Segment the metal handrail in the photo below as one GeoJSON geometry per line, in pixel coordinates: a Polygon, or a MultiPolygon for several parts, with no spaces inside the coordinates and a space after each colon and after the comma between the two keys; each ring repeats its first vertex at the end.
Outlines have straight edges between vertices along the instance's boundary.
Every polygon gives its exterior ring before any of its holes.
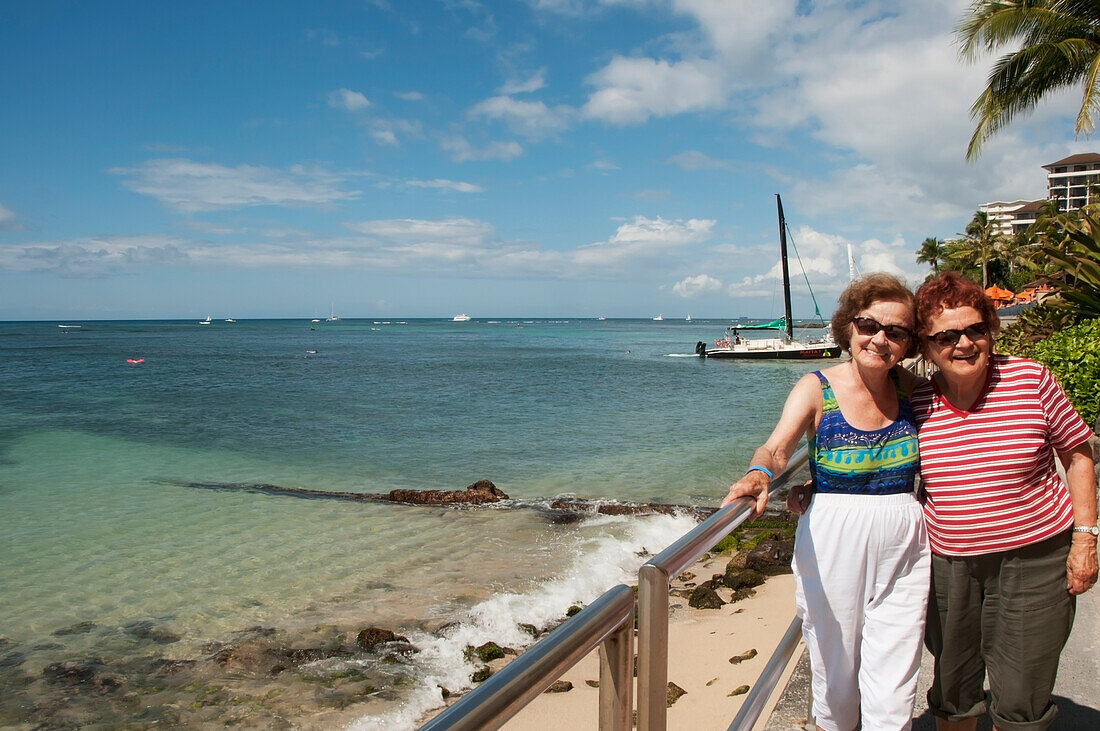
{"type": "MultiPolygon", "coordinates": [[[[671,577],[677,576],[747,519],[751,509],[751,502],[746,498],[724,507],[642,566],[639,573],[638,612],[638,731],[665,731],[667,720],[668,643],[669,594],[671,577]]],[[[804,444],[790,459],[786,468],[772,483],[769,495],[770,500],[791,481],[792,477],[808,463],[808,449],[804,444]]]]}
{"type": "Polygon", "coordinates": [[[792,622],[749,693],[746,696],[739,711],[726,731],[745,731],[753,728],[763,711],[796,649],[802,637],[802,620],[796,616],[792,622]]]}
{"type": "Polygon", "coordinates": [[[604,731],[630,731],[632,720],[634,595],[630,587],[620,583],[608,591],[453,705],[421,727],[421,731],[498,729],[596,647],[600,646],[599,703],[599,730],[604,731]]]}

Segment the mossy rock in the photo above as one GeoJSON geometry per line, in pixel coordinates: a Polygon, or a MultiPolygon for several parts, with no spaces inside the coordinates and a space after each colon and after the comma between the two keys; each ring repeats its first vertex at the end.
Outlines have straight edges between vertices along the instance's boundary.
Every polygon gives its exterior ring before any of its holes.
{"type": "Polygon", "coordinates": [[[505,656],[504,650],[497,644],[490,641],[480,646],[476,647],[474,651],[476,655],[482,662],[487,663],[495,659],[499,659],[505,656]]]}

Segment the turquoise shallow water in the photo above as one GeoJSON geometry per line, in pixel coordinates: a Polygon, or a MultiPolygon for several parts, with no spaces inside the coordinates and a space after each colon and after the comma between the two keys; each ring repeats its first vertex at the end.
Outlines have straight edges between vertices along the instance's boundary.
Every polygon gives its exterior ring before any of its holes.
{"type": "Polygon", "coordinates": [[[570,527],[552,526],[537,511],[517,509],[463,510],[308,500],[184,487],[187,482],[265,483],[319,490],[385,492],[395,488],[460,489],[482,477],[524,501],[560,496],[715,505],[770,429],[790,386],[814,364],[701,361],[691,356],[695,342],[721,336],[724,322],[499,320],[470,322],[349,320],[311,325],[307,321],[181,322],[91,322],[64,332],[56,323],[0,323],[0,554],[0,640],[23,655],[27,671],[75,653],[150,653],[125,628],[149,621],[181,638],[154,651],[184,657],[231,631],[259,624],[287,626],[356,617],[397,624],[451,617],[511,593],[541,591],[550,583],[564,587],[525,604],[589,600],[620,578],[584,568],[637,545],[657,552],[691,526],[682,521],[605,520],[570,527]],[[55,635],[80,621],[95,625],[90,632],[55,635]]]}

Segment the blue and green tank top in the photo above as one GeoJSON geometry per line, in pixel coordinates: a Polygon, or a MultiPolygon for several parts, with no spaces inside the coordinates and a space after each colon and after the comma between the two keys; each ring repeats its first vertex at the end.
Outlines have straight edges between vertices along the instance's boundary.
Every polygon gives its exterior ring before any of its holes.
{"type": "Polygon", "coordinates": [[[899,399],[898,416],[894,422],[880,429],[869,431],[860,430],[848,424],[841,412],[829,380],[819,371],[814,371],[821,383],[823,400],[823,414],[815,436],[809,443],[811,472],[816,492],[882,495],[912,492],[919,467],[917,433],[912,409],[901,388],[896,374],[891,373],[899,399]]]}

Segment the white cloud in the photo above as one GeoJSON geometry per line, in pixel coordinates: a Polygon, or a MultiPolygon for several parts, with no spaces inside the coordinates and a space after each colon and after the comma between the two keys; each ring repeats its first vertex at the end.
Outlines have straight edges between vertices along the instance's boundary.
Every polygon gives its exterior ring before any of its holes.
{"type": "Polygon", "coordinates": [[[582,246],[573,252],[573,260],[582,265],[607,265],[661,255],[689,244],[701,242],[710,238],[715,221],[703,219],[678,220],[652,219],[637,215],[631,222],[620,225],[615,234],[606,241],[582,246]]]}
{"type": "Polygon", "coordinates": [[[329,29],[308,29],[305,36],[312,41],[319,41],[324,45],[330,47],[336,47],[340,46],[340,39],[336,32],[329,29]]]}
{"type": "Polygon", "coordinates": [[[706,59],[691,59],[675,62],[645,58],[630,58],[618,56],[605,67],[589,76],[585,81],[596,88],[582,109],[586,117],[620,125],[642,123],[652,116],[662,117],[688,112],[719,108],[725,103],[722,67],[706,59]]]}
{"type": "Polygon", "coordinates": [[[721,291],[722,287],[721,281],[715,278],[705,274],[685,278],[673,285],[672,291],[679,296],[686,298],[692,298],[721,291]]]}
{"type": "Polygon", "coordinates": [[[540,69],[526,79],[511,80],[503,85],[499,90],[500,94],[506,96],[522,93],[528,93],[536,91],[545,87],[545,69],[540,69]]]}
{"type": "Polygon", "coordinates": [[[449,136],[441,141],[441,148],[450,153],[453,160],[457,162],[496,160],[508,161],[517,157],[523,153],[523,147],[514,141],[500,142],[491,142],[480,148],[475,148],[464,136],[449,136]]]}
{"type": "Polygon", "coordinates": [[[175,264],[186,260],[185,241],[173,237],[157,236],[137,236],[133,237],[93,237],[61,242],[47,242],[0,246],[0,269],[16,271],[48,273],[65,278],[95,278],[114,272],[141,266],[175,264]]]}
{"type": "Polygon", "coordinates": [[[198,163],[185,158],[150,160],[138,166],[127,168],[112,168],[109,172],[122,178],[123,184],[132,191],[154,197],[167,206],[183,212],[195,212],[269,205],[292,207],[321,206],[358,198],[361,192],[339,189],[346,177],[321,170],[295,166],[284,172],[267,167],[244,165],[229,167],[212,163],[198,163]]]}
{"type": "Polygon", "coordinates": [[[330,107],[352,111],[357,111],[371,107],[371,102],[362,93],[344,88],[329,93],[328,102],[330,107]]]}
{"type": "Polygon", "coordinates": [[[728,162],[714,159],[699,151],[695,150],[689,150],[669,157],[668,162],[686,170],[715,169],[722,169],[731,167],[728,162]]]}
{"type": "Polygon", "coordinates": [[[424,100],[424,95],[422,93],[414,91],[409,91],[405,92],[395,92],[394,96],[402,100],[412,102],[424,100]]]}
{"type": "Polygon", "coordinates": [[[397,146],[401,143],[399,136],[409,138],[419,138],[424,136],[419,122],[395,118],[373,118],[365,122],[371,136],[378,144],[386,146],[397,146]]]}
{"type": "Polygon", "coordinates": [[[414,187],[445,189],[451,190],[462,193],[476,193],[485,192],[483,187],[470,183],[444,179],[422,180],[413,179],[406,181],[406,185],[414,187]]]}
{"type": "Polygon", "coordinates": [[[538,139],[568,128],[574,113],[572,109],[562,106],[551,109],[541,102],[520,101],[507,96],[498,96],[483,100],[469,110],[468,116],[475,119],[480,117],[504,121],[512,132],[533,139],[538,139]]]}

